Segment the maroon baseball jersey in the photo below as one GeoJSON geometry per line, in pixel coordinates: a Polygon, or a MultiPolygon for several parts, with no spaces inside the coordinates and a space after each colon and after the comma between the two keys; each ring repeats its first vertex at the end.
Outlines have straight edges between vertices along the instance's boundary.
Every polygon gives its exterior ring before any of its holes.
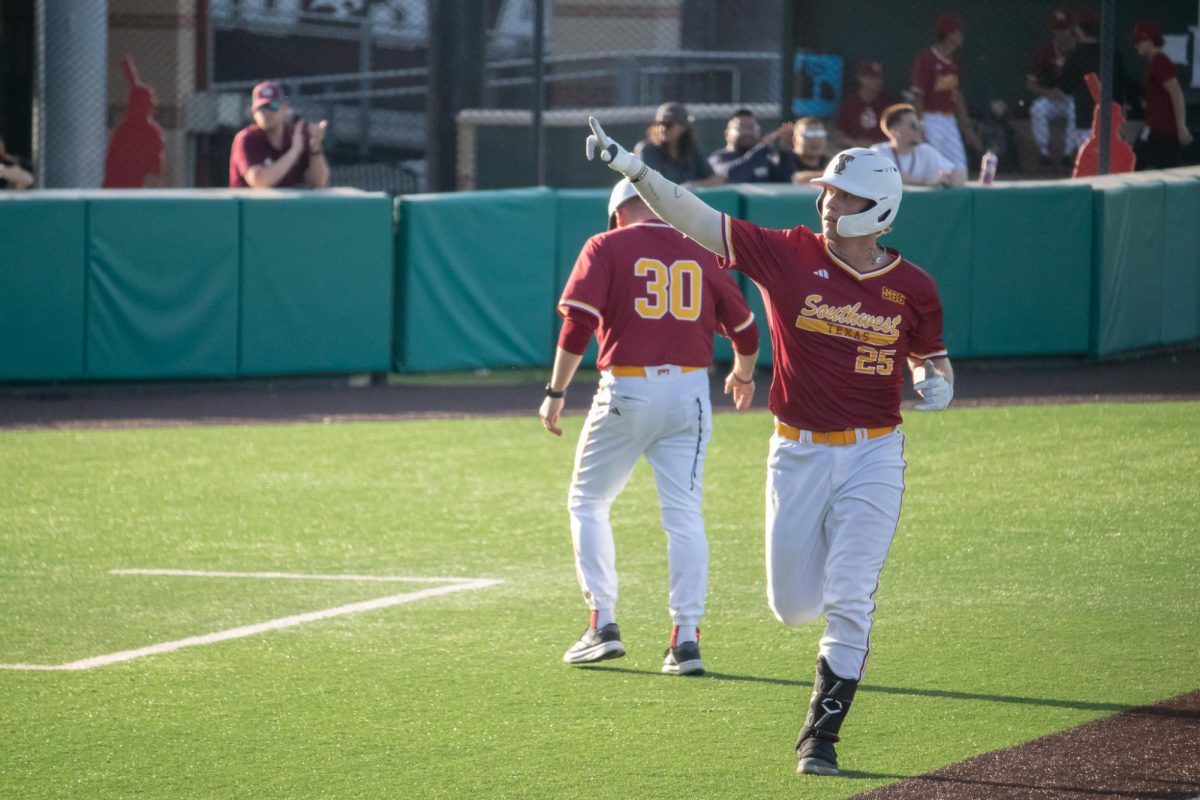
{"type": "Polygon", "coordinates": [[[664,223],[648,221],[592,236],[581,250],[558,305],[559,314],[574,319],[591,316],[590,327],[596,326],[599,349],[597,367],[602,370],[615,365],[645,366],[665,364],[705,367],[713,363],[713,331],[730,338],[754,325],[752,313],[732,277],[717,266],[715,255],[664,223]]]}
{"type": "Polygon", "coordinates": [[[1033,77],[1039,85],[1045,88],[1059,88],[1062,70],[1066,60],[1066,54],[1059,51],[1054,42],[1044,42],[1035,49],[1031,57],[1027,72],[1027,76],[1033,77]]]}
{"type": "Polygon", "coordinates": [[[912,73],[912,90],[922,95],[924,111],[953,114],[957,108],[954,94],[960,84],[960,70],[956,61],[945,57],[933,47],[918,55],[914,62],[912,73]]]}
{"type": "Polygon", "coordinates": [[[880,126],[882,111],[892,103],[886,94],[880,93],[873,102],[869,103],[856,93],[846,98],[839,107],[836,120],[837,127],[847,136],[857,140],[885,141],[886,137],[882,132],[880,126]]]}
{"type": "Polygon", "coordinates": [[[1148,64],[1145,85],[1145,121],[1150,130],[1177,139],[1178,135],[1174,107],[1165,84],[1177,76],[1174,64],[1166,54],[1160,52],[1153,55],[1148,64]]]}
{"type": "Polygon", "coordinates": [[[743,272],[757,282],[767,307],[774,361],[769,406],[779,420],[798,428],[824,432],[863,427],[879,427],[901,423],[899,410],[906,359],[940,357],[947,355],[942,340],[942,309],[932,277],[891,250],[891,261],[873,272],[860,274],[831,253],[824,237],[802,226],[789,231],[764,229],[750,223],[725,217],[726,257],[719,263],[743,272]]]}
{"type": "MultiPolygon", "coordinates": [[[[234,188],[245,188],[249,186],[244,175],[251,167],[261,165],[268,166],[281,158],[290,147],[293,135],[293,126],[289,124],[285,125],[282,140],[284,145],[282,149],[277,149],[272,146],[265,131],[253,124],[240,131],[236,136],[231,147],[229,170],[229,187],[234,188]]],[[[293,167],[274,188],[307,187],[305,175],[310,163],[309,149],[307,145],[301,149],[301,153],[293,167]]]]}

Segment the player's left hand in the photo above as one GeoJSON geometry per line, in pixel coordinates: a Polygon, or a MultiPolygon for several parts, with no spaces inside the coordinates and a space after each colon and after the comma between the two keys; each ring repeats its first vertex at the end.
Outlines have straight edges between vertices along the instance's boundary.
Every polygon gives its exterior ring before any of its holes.
{"type": "Polygon", "coordinates": [[[953,385],[935,371],[932,360],[927,360],[924,365],[926,378],[916,383],[913,387],[922,398],[923,402],[913,407],[916,411],[933,411],[945,409],[950,403],[953,397],[953,385]]]}
{"type": "Polygon", "coordinates": [[[753,378],[747,383],[742,381],[731,371],[724,381],[724,395],[731,395],[736,410],[741,411],[749,409],[752,403],[755,392],[755,383],[753,378]]]}
{"type": "Polygon", "coordinates": [[[545,397],[539,410],[539,415],[546,430],[556,436],[561,437],[563,433],[562,429],[557,425],[564,406],[565,398],[555,398],[545,397]]]}
{"type": "Polygon", "coordinates": [[[642,161],[627,151],[619,144],[606,135],[598,120],[594,117],[589,117],[589,125],[593,133],[587,137],[585,149],[586,156],[589,161],[594,160],[597,154],[612,169],[628,177],[633,177],[643,166],[642,161]]]}

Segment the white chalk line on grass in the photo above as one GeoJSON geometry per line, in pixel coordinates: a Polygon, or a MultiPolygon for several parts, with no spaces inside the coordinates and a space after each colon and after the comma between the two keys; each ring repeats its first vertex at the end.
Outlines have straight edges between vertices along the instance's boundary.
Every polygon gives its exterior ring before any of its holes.
{"type": "MultiPolygon", "coordinates": [[[[85,670],[196,646],[208,645],[340,616],[366,612],[462,591],[477,590],[504,583],[496,579],[445,579],[368,576],[358,576],[365,580],[411,581],[418,582],[450,580],[453,584],[393,595],[276,619],[254,624],[124,651],[116,652],[57,665],[21,664],[0,664],[0,669],[53,671],[70,670],[85,670]]],[[[286,573],[220,573],[174,570],[112,570],[118,574],[162,574],[196,576],[243,577],[282,577],[292,579],[349,579],[349,576],[305,576],[286,573]]]]}
{"type": "Polygon", "coordinates": [[[109,574],[122,575],[202,577],[275,579],[371,582],[455,583],[461,583],[474,581],[479,579],[465,578],[418,576],[414,577],[398,576],[351,575],[329,574],[308,574],[277,572],[251,572],[168,569],[112,569],[109,574]]]}

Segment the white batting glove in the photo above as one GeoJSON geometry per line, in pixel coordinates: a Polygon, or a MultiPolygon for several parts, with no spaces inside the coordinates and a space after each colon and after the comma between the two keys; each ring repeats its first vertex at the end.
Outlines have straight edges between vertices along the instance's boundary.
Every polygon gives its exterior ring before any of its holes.
{"type": "Polygon", "coordinates": [[[914,384],[914,388],[924,401],[913,408],[919,411],[935,411],[945,409],[950,403],[953,397],[953,385],[942,376],[934,372],[932,360],[926,360],[924,374],[928,377],[914,384]]]}
{"type": "Polygon", "coordinates": [[[593,133],[587,137],[585,150],[588,161],[594,160],[598,152],[600,159],[612,169],[632,179],[645,168],[640,159],[627,151],[618,143],[607,136],[597,119],[589,116],[589,125],[593,133]]]}

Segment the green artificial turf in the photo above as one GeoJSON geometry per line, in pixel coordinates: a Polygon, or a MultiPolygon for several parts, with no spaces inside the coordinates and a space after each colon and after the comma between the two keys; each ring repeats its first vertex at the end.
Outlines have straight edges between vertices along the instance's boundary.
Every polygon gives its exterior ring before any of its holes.
{"type": "Polygon", "coordinates": [[[144,568],[502,579],[502,584],[81,671],[0,671],[0,798],[281,798],[844,797],[961,759],[1196,689],[1200,607],[1200,403],[955,409],[906,421],[907,490],[902,520],[879,590],[871,667],[839,745],[844,777],[796,777],[792,744],[806,706],[821,623],[791,630],[775,621],[766,605],[762,561],[763,485],[769,416],[718,414],[706,475],[706,511],[711,548],[709,611],[702,626],[707,678],[677,678],[658,673],[668,634],[665,551],[650,472],[642,465],[614,508],[626,658],[593,668],[566,668],[560,655],[587,624],[572,565],[565,498],[581,418],[567,418],[564,440],[547,436],[535,419],[96,431],[0,433],[0,663],[56,664],[438,585],[113,575],[111,569],[144,568]]]}

